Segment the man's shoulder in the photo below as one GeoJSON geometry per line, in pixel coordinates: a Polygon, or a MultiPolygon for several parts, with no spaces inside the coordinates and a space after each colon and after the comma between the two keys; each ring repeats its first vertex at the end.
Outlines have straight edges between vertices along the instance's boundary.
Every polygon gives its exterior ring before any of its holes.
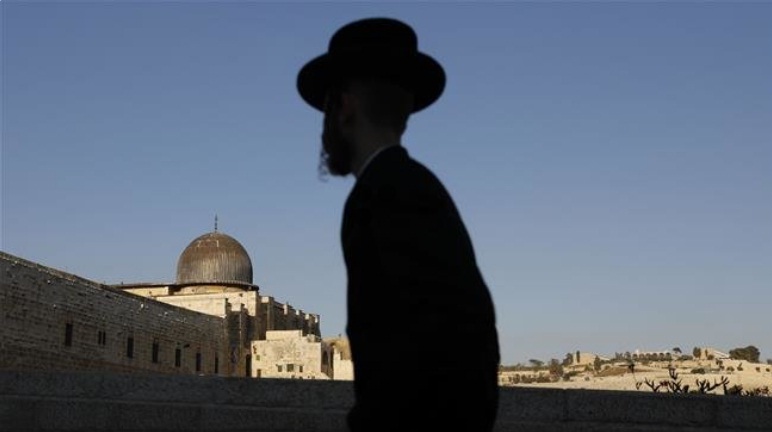
{"type": "Polygon", "coordinates": [[[375,206],[415,208],[443,208],[450,199],[449,194],[440,180],[429,168],[419,161],[412,158],[405,149],[401,151],[391,151],[387,154],[379,155],[382,159],[372,166],[373,169],[358,187],[356,201],[375,206]]]}

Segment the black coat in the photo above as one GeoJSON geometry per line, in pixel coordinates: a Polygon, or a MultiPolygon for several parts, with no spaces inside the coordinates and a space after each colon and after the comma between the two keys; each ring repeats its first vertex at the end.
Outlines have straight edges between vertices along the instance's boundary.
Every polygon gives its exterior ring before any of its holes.
{"type": "MultiPolygon", "coordinates": [[[[425,427],[437,428],[440,414],[454,430],[464,430],[462,423],[468,420],[476,427],[468,430],[488,430],[495,416],[498,396],[497,371],[500,358],[493,301],[478,267],[470,238],[453,200],[437,177],[424,166],[411,158],[402,146],[385,149],[374,158],[354,186],[345,205],[341,237],[348,278],[347,301],[347,329],[354,366],[356,404],[348,419],[353,430],[371,430],[397,427],[406,431],[407,417],[424,416],[425,427]],[[453,406],[464,407],[466,414],[453,415],[453,406]]],[[[420,420],[409,423],[419,428],[420,420]]]]}

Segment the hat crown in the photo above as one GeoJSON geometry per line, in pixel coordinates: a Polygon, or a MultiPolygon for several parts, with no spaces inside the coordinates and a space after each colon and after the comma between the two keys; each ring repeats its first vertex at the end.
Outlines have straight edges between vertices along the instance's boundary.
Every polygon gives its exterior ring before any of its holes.
{"type": "Polygon", "coordinates": [[[408,25],[400,21],[389,18],[367,18],[350,23],[339,29],[332,37],[329,44],[328,51],[332,55],[366,50],[398,52],[406,54],[416,54],[418,50],[417,36],[413,29],[408,25]]]}
{"type": "Polygon", "coordinates": [[[303,66],[297,76],[297,89],[303,99],[310,105],[320,111],[324,112],[327,93],[333,87],[354,79],[381,79],[397,84],[413,94],[414,99],[412,112],[418,112],[435,102],[443,92],[446,80],[444,69],[434,58],[418,50],[417,34],[408,24],[393,18],[373,17],[354,21],[338,29],[330,39],[327,52],[312,59],[303,66]]]}

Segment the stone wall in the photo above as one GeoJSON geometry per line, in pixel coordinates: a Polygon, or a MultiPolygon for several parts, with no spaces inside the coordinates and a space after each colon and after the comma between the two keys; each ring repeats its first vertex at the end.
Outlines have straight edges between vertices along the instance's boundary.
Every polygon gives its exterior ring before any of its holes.
{"type": "Polygon", "coordinates": [[[111,288],[101,284],[0,252],[0,370],[48,369],[57,370],[145,371],[169,373],[212,374],[230,375],[231,371],[226,331],[223,319],[208,315],[173,307],[166,304],[111,288]]]}
{"type": "Polygon", "coordinates": [[[332,376],[334,380],[354,380],[354,369],[352,360],[342,352],[335,348],[334,350],[331,363],[333,364],[332,376]]]}
{"type": "MultiPolygon", "coordinates": [[[[0,430],[8,432],[66,431],[123,432],[133,431],[162,432],[170,431],[225,432],[237,431],[286,432],[290,431],[345,432],[345,416],[353,400],[352,383],[343,381],[256,379],[230,377],[91,373],[0,372],[0,430]]],[[[756,432],[772,430],[772,398],[765,397],[702,395],[677,395],[660,393],[526,388],[502,388],[496,432],[756,432]]]]}
{"type": "Polygon", "coordinates": [[[186,286],[182,288],[159,284],[135,284],[131,285],[115,285],[114,288],[119,288],[126,292],[152,298],[158,301],[184,308],[222,317],[232,311],[238,313],[243,308],[252,319],[250,326],[255,332],[248,337],[253,340],[264,340],[266,330],[302,330],[304,334],[312,334],[320,337],[320,319],[318,315],[307,313],[296,309],[290,305],[277,302],[273,297],[259,295],[257,289],[249,290],[221,285],[206,285],[186,286]]]}
{"type": "Polygon", "coordinates": [[[271,378],[331,379],[332,373],[328,365],[323,361],[324,357],[329,358],[332,347],[325,343],[315,335],[303,335],[301,330],[285,330],[283,331],[268,331],[266,340],[253,341],[252,346],[254,371],[253,376],[271,378]]]}
{"type": "Polygon", "coordinates": [[[181,294],[159,297],[156,300],[175,306],[188,309],[207,314],[219,316],[223,316],[230,311],[238,311],[244,308],[250,316],[256,316],[258,312],[258,294],[254,291],[240,292],[224,292],[189,295],[181,294]]]}
{"type": "Polygon", "coordinates": [[[261,314],[266,318],[262,321],[265,322],[262,335],[259,339],[265,339],[265,331],[274,330],[302,330],[303,334],[312,334],[317,336],[321,336],[320,323],[320,319],[319,315],[307,313],[296,309],[290,305],[276,302],[274,298],[269,296],[263,296],[261,299],[261,314]]]}

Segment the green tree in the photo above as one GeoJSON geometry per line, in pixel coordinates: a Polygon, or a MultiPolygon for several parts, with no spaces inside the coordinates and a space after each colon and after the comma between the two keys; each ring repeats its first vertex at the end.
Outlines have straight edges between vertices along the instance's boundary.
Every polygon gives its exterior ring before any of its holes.
{"type": "Polygon", "coordinates": [[[696,358],[701,358],[702,356],[702,349],[698,347],[694,347],[693,350],[693,356],[696,358]]]}
{"type": "Polygon", "coordinates": [[[573,362],[573,357],[572,353],[567,353],[562,363],[563,366],[567,366],[572,364],[573,362]]]}
{"type": "Polygon", "coordinates": [[[602,362],[600,358],[601,357],[596,356],[593,363],[594,369],[598,373],[601,369],[602,362]]]}
{"type": "Polygon", "coordinates": [[[729,351],[730,359],[743,360],[754,363],[758,363],[760,354],[759,349],[752,345],[742,348],[736,348],[729,351]]]}
{"type": "Polygon", "coordinates": [[[680,347],[675,347],[673,348],[672,349],[673,353],[678,354],[678,355],[682,354],[682,349],[681,351],[680,347]]]}
{"type": "Polygon", "coordinates": [[[536,359],[529,359],[529,363],[531,363],[533,367],[538,369],[539,368],[543,366],[544,362],[540,360],[536,359]]]}
{"type": "Polygon", "coordinates": [[[550,360],[549,365],[549,372],[551,375],[559,377],[563,375],[563,367],[561,364],[558,359],[552,359],[550,360]]]}

